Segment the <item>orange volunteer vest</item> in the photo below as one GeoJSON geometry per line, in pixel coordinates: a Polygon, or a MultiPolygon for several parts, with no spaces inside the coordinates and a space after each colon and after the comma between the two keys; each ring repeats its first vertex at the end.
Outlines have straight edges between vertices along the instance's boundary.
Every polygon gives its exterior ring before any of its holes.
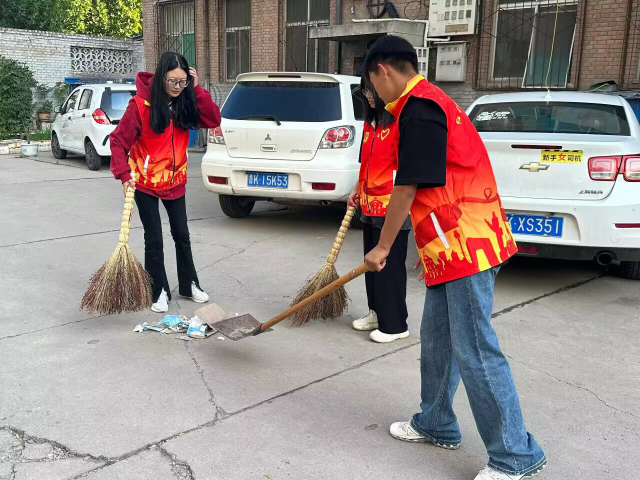
{"type": "Polygon", "coordinates": [[[142,126],[142,134],[133,145],[129,154],[129,164],[135,175],[136,182],[153,191],[167,190],[186,183],[187,177],[187,150],[189,142],[189,131],[175,127],[173,119],[163,133],[158,134],[153,131],[150,125],[150,103],[137,95],[133,97],[138,108],[142,126]]]}
{"type": "Polygon", "coordinates": [[[389,201],[393,188],[395,176],[398,167],[397,158],[399,134],[397,122],[395,120],[384,127],[378,126],[374,129],[372,125],[365,122],[361,152],[361,164],[359,178],[360,201],[362,211],[366,216],[385,217],[389,201]]]}
{"type": "MultiPolygon", "coordinates": [[[[471,122],[458,105],[441,90],[427,81],[424,77],[418,75],[410,81],[401,97],[386,107],[398,120],[404,106],[410,97],[426,98],[437,103],[446,115],[448,132],[447,137],[446,186],[419,190],[411,208],[411,216],[417,247],[424,267],[427,287],[465,277],[500,265],[516,253],[517,249],[500,198],[488,154],[480,136],[471,122]]],[[[429,148],[425,144],[425,154],[429,148]]]]}

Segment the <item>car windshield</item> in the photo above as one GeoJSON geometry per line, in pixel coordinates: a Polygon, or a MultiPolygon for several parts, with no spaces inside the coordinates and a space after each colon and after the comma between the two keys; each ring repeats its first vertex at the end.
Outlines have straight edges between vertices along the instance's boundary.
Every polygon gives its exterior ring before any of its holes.
{"type": "Polygon", "coordinates": [[[106,113],[110,120],[121,119],[132,97],[136,94],[136,90],[117,91],[113,90],[110,92],[106,90],[103,94],[100,108],[106,113]]]}
{"type": "Polygon", "coordinates": [[[477,105],[470,114],[470,118],[479,132],[510,132],[543,133],[630,136],[629,125],[624,108],[620,106],[601,104],[565,102],[514,102],[512,103],[497,103],[477,105]]]}
{"type": "Polygon", "coordinates": [[[339,83],[326,82],[269,81],[239,82],[232,91],[224,105],[221,114],[223,118],[236,120],[246,118],[252,118],[265,120],[269,117],[273,117],[282,122],[324,122],[340,120],[342,118],[339,83]]]}

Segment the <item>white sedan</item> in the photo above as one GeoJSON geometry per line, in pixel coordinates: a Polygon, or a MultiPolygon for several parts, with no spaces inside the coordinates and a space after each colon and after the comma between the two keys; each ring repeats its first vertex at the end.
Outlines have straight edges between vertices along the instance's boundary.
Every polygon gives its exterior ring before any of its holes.
{"type": "Polygon", "coordinates": [[[582,260],[595,260],[602,265],[617,264],[622,276],[640,280],[640,124],[628,102],[617,95],[570,92],[527,92],[484,96],[470,106],[467,113],[482,137],[488,151],[506,211],[521,254],[551,258],[582,260]]]}

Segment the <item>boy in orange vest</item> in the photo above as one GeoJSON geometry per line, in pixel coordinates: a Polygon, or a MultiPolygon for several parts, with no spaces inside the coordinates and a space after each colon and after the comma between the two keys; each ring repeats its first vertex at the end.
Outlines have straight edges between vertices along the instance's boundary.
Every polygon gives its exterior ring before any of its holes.
{"type": "Polygon", "coordinates": [[[458,449],[461,441],[460,429],[453,408],[453,398],[461,378],[464,383],[478,430],[485,444],[489,458],[488,464],[474,480],[518,480],[536,475],[546,466],[545,454],[525,427],[514,382],[509,365],[499,346],[497,336],[491,324],[495,278],[501,265],[517,252],[499,195],[487,152],[479,135],[466,115],[452,99],[417,73],[418,62],[414,48],[405,39],[389,35],[373,43],[364,63],[364,75],[399,122],[398,169],[379,243],[364,259],[372,271],[382,271],[389,251],[406,217],[410,213],[427,287],[421,330],[421,411],[408,422],[393,423],[390,428],[391,435],[398,439],[411,442],[428,442],[445,449],[458,449]]]}

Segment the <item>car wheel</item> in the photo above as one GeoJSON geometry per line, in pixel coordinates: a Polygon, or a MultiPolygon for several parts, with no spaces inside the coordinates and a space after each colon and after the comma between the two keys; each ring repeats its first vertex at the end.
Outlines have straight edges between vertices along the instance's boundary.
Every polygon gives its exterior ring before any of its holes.
{"type": "Polygon", "coordinates": [[[249,216],[253,209],[256,201],[249,200],[244,198],[227,195],[219,195],[219,203],[224,214],[232,218],[243,218],[249,216]]]}
{"type": "Polygon", "coordinates": [[[352,218],[350,226],[355,229],[363,229],[363,223],[361,217],[362,212],[360,207],[359,207],[352,218]]]}
{"type": "Polygon", "coordinates": [[[57,135],[54,133],[52,133],[51,144],[51,148],[53,156],[57,159],[65,159],[67,155],[68,152],[60,147],[60,144],[57,135]]]}
{"type": "Polygon", "coordinates": [[[100,170],[102,163],[102,156],[98,155],[91,141],[87,140],[85,144],[85,157],[87,165],[90,170],[95,171],[100,170]]]}
{"type": "Polygon", "coordinates": [[[624,277],[629,279],[640,280],[640,261],[633,262],[631,261],[620,261],[619,272],[620,276],[624,277]]]}

